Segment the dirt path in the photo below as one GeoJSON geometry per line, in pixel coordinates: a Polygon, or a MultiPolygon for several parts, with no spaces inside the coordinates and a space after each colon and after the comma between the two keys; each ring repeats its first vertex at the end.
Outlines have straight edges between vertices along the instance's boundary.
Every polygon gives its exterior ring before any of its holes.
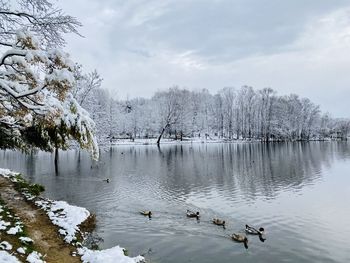
{"type": "Polygon", "coordinates": [[[76,251],[75,247],[64,242],[58,233],[58,228],[52,224],[45,212],[38,208],[26,202],[21,194],[14,190],[12,183],[7,179],[0,176],[0,196],[7,205],[10,208],[18,215],[28,231],[28,236],[35,241],[34,242],[36,250],[46,257],[43,259],[48,263],[70,263],[81,262],[80,258],[71,256],[72,252],[76,251]]]}

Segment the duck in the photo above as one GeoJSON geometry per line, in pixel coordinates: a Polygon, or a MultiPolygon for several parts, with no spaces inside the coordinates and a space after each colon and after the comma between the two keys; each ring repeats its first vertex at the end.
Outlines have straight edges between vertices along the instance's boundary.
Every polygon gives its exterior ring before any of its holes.
{"type": "Polygon", "coordinates": [[[110,179],[108,177],[107,179],[104,179],[102,180],[108,183],[110,182],[110,179]]]}
{"type": "Polygon", "coordinates": [[[145,215],[143,216],[148,216],[150,219],[152,216],[152,212],[147,210],[142,210],[144,211],[140,211],[140,214],[145,215]]]}
{"type": "Polygon", "coordinates": [[[264,234],[264,228],[260,227],[258,231],[256,228],[255,228],[248,225],[246,225],[246,227],[245,231],[249,234],[256,235],[260,235],[264,234]]]}
{"type": "Polygon", "coordinates": [[[266,240],[263,236],[263,235],[265,232],[265,231],[263,227],[258,228],[260,229],[258,231],[257,229],[246,224],[246,228],[245,230],[247,234],[255,235],[259,235],[259,239],[263,242],[266,240]]]}
{"type": "Polygon", "coordinates": [[[200,216],[198,211],[196,212],[192,212],[194,211],[187,210],[186,214],[188,218],[189,217],[194,218],[194,217],[198,219],[200,216]]]}
{"type": "Polygon", "coordinates": [[[216,225],[225,227],[225,221],[223,220],[217,219],[219,218],[215,218],[211,221],[216,225]]]}
{"type": "Polygon", "coordinates": [[[233,233],[230,237],[231,237],[231,239],[237,242],[244,243],[245,248],[248,249],[248,240],[246,236],[242,234],[233,233]]]}

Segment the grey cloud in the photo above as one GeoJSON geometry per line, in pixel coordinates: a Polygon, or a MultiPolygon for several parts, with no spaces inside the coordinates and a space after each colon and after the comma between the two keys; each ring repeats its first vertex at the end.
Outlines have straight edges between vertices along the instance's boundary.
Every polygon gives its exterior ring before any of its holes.
{"type": "MultiPolygon", "coordinates": [[[[127,10],[127,14],[115,21],[115,38],[122,39],[126,45],[135,49],[139,47],[150,50],[161,47],[179,51],[194,50],[201,56],[214,61],[238,59],[250,55],[271,53],[282,50],[295,40],[306,23],[310,18],[323,14],[350,3],[346,1],[330,1],[326,0],[316,1],[306,1],[250,0],[224,1],[198,0],[196,1],[167,1],[166,6],[162,5],[164,11],[149,17],[143,23],[133,26],[129,22],[145,9],[151,12],[157,8],[151,9],[149,5],[159,5],[160,1],[132,2],[127,10]]],[[[118,11],[118,1],[110,6],[118,11]]]]}
{"type": "MultiPolygon", "coordinates": [[[[214,92],[225,86],[253,85],[256,89],[271,86],[281,94],[296,93],[308,97],[336,116],[350,116],[345,99],[350,96],[350,82],[346,72],[350,66],[347,59],[350,50],[345,47],[333,47],[331,40],[329,46],[320,48],[335,50],[327,55],[307,50],[303,41],[297,45],[293,43],[311,32],[305,31],[309,24],[333,12],[350,6],[349,0],[295,0],[291,1],[275,0],[196,0],[192,1],[182,0],[171,1],[159,0],[80,0],[72,1],[64,0],[57,3],[68,13],[77,17],[84,25],[81,31],[85,39],[69,35],[67,49],[77,61],[83,64],[86,70],[98,69],[104,79],[104,86],[122,98],[128,96],[150,96],[157,90],[166,88],[174,84],[194,89],[206,88],[214,92]],[[309,71],[312,66],[324,63],[324,67],[309,71]],[[329,64],[329,57],[336,57],[329,64]],[[292,52],[301,52],[296,57],[292,52]],[[342,64],[338,61],[344,56],[342,64]],[[339,103],[332,103],[337,98],[339,103]],[[203,64],[202,68],[196,66],[203,64]]],[[[313,43],[306,38],[305,42],[313,47],[313,43]]],[[[336,28],[344,26],[340,24],[336,28]]]]}

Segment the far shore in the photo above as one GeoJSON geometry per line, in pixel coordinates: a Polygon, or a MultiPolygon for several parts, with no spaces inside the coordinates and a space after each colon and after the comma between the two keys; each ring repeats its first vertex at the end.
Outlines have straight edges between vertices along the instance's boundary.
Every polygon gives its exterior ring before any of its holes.
{"type": "MultiPolygon", "coordinates": [[[[266,142],[259,139],[234,139],[210,138],[206,139],[197,137],[193,138],[186,137],[181,140],[177,139],[178,140],[166,138],[161,140],[160,145],[167,145],[172,144],[176,145],[185,144],[195,144],[200,143],[204,144],[215,143],[255,143],[259,142],[266,143],[266,142]]],[[[111,146],[126,145],[157,145],[157,138],[152,138],[150,139],[116,139],[111,142],[111,146]]],[[[338,138],[313,138],[315,139],[303,140],[271,140],[268,142],[310,142],[321,141],[319,142],[326,141],[324,142],[331,141],[345,141],[347,140],[342,140],[338,138]]]]}

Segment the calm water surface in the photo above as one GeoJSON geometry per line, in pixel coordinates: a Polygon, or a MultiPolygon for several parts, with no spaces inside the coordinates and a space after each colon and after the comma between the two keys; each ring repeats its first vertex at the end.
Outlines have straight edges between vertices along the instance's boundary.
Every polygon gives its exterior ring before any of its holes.
{"type": "Polygon", "coordinates": [[[29,155],[8,151],[0,151],[0,166],[22,172],[33,182],[46,185],[46,196],[55,199],[62,199],[76,205],[86,207],[97,215],[98,225],[96,232],[103,239],[102,248],[108,248],[119,244],[128,249],[131,255],[144,254],[150,262],[176,263],[185,262],[350,262],[350,142],[314,142],[310,143],[262,144],[213,144],[173,145],[163,146],[159,149],[155,146],[119,146],[103,152],[99,164],[93,164],[87,154],[74,151],[61,153],[59,173],[55,175],[52,155],[47,153],[29,155]],[[249,236],[249,250],[244,249],[243,245],[230,241],[226,236],[234,232],[243,232],[245,223],[265,227],[268,239],[263,244],[257,237],[249,236]],[[199,210],[202,216],[199,222],[185,217],[186,209],[199,210]],[[209,223],[213,217],[220,217],[228,222],[226,230],[209,223]],[[136,212],[143,209],[152,210],[154,215],[151,221],[136,212]],[[103,178],[110,178],[110,184],[103,182],[103,178]]]}

